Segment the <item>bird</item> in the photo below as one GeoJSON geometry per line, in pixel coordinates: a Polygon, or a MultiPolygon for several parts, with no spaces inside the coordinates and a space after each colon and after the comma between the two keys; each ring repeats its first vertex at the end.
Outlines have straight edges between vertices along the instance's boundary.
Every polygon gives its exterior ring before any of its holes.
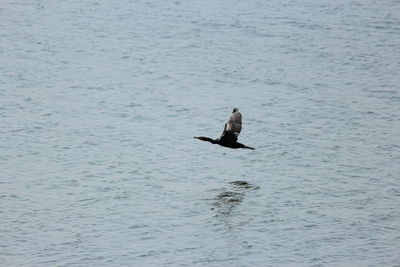
{"type": "Polygon", "coordinates": [[[221,146],[230,148],[234,149],[241,148],[255,150],[255,148],[247,146],[241,143],[237,142],[239,134],[240,134],[242,126],[242,116],[238,108],[234,108],[232,113],[225,126],[221,137],[214,139],[208,137],[200,136],[195,138],[204,141],[210,142],[213,144],[217,144],[221,146]]]}

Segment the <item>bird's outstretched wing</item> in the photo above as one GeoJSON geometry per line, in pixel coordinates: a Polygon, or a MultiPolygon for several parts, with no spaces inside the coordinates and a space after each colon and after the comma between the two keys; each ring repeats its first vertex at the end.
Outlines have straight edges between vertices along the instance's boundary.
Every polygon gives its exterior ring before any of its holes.
{"type": "Polygon", "coordinates": [[[242,116],[238,108],[234,108],[232,113],[228,121],[225,125],[225,127],[220,139],[232,142],[237,142],[239,134],[240,134],[242,126],[242,116]]]}

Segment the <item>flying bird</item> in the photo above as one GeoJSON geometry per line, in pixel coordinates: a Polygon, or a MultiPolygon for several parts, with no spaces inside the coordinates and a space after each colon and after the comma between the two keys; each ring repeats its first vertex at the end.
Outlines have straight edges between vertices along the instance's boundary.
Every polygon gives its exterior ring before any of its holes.
{"type": "Polygon", "coordinates": [[[228,121],[225,125],[223,132],[220,138],[214,139],[207,137],[199,136],[201,137],[193,137],[203,141],[207,141],[213,144],[218,144],[218,145],[235,149],[240,148],[250,149],[254,150],[255,148],[247,146],[238,142],[237,142],[239,134],[240,134],[242,126],[242,116],[238,108],[234,108],[232,113],[228,121]]]}

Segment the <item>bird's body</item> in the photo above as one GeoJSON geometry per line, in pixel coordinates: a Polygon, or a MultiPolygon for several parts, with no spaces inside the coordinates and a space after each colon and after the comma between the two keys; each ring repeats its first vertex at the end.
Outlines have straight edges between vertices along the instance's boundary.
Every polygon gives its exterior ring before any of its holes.
{"type": "Polygon", "coordinates": [[[237,142],[239,134],[240,134],[242,126],[242,116],[238,108],[234,108],[232,114],[229,119],[227,123],[225,123],[224,131],[223,132],[220,138],[216,139],[200,136],[202,137],[193,137],[195,138],[204,141],[206,141],[226,147],[232,148],[235,149],[240,148],[253,149],[254,151],[254,148],[245,145],[238,142],[237,142]]]}

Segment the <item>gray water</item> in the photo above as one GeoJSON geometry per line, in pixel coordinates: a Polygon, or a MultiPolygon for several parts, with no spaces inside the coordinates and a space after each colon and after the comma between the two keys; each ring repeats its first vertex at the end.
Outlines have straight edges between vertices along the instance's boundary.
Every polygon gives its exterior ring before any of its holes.
{"type": "Polygon", "coordinates": [[[0,175],[0,266],[377,266],[400,266],[400,1],[390,0],[319,1],[315,0],[229,1],[124,1],[5,0],[0,2],[0,175]],[[191,138],[200,135],[217,138],[234,106],[239,107],[243,115],[243,128],[239,141],[257,150],[232,150],[191,138]]]}

